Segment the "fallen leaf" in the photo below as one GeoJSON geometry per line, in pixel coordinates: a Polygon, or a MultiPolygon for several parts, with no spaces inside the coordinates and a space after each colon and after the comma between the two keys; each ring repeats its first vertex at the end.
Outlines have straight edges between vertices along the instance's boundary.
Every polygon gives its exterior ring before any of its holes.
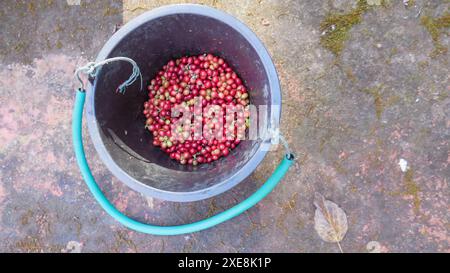
{"type": "Polygon", "coordinates": [[[347,217],[344,211],[336,204],[330,201],[325,199],[320,193],[316,193],[315,196],[314,204],[316,208],[314,220],[315,222],[315,228],[318,234],[324,241],[329,242],[337,243],[341,252],[343,252],[340,243],[343,239],[348,229],[347,217]]]}

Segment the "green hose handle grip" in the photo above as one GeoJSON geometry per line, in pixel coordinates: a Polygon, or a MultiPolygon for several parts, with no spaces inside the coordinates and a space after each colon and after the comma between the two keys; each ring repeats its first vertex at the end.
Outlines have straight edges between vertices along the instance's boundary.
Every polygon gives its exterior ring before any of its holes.
{"type": "Polygon", "coordinates": [[[284,176],[292,164],[294,160],[292,155],[288,155],[283,159],[269,179],[254,193],[249,197],[233,207],[211,217],[192,223],[175,226],[159,226],[142,223],[132,219],[117,210],[105,196],[96,182],[92,174],[86,159],[82,138],[82,119],[85,100],[85,91],[78,89],[76,93],[76,99],[73,112],[72,123],[72,127],[73,143],[77,162],[83,178],[94,197],[106,212],[123,225],[133,230],[144,233],[156,235],[176,235],[196,232],[207,229],[231,219],[239,215],[256,204],[271,192],[284,176]]]}

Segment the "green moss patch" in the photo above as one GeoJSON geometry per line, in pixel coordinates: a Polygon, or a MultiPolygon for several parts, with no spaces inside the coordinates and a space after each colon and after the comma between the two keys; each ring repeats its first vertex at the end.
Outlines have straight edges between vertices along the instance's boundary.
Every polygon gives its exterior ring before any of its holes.
{"type": "Polygon", "coordinates": [[[373,97],[375,110],[376,115],[377,119],[381,119],[381,116],[384,110],[384,105],[381,93],[380,91],[381,87],[376,87],[372,88],[369,88],[362,90],[364,93],[370,94],[373,97]]]}
{"type": "Polygon", "coordinates": [[[372,96],[376,116],[378,120],[380,120],[385,109],[394,105],[400,102],[400,97],[396,95],[392,95],[388,97],[383,97],[383,95],[381,91],[382,90],[382,86],[375,86],[377,87],[363,89],[362,92],[368,94],[372,96]]]}
{"type": "Polygon", "coordinates": [[[407,195],[409,195],[413,197],[413,202],[415,212],[419,212],[421,203],[420,197],[419,196],[420,188],[415,182],[413,179],[413,171],[414,170],[410,169],[405,173],[404,179],[404,183],[406,188],[405,193],[407,195]]]}
{"type": "Polygon", "coordinates": [[[435,18],[428,16],[421,16],[421,24],[426,28],[430,35],[433,41],[434,47],[434,51],[432,52],[432,56],[436,56],[441,54],[445,54],[448,50],[440,41],[440,37],[443,32],[445,28],[450,28],[450,13],[448,12],[441,17],[435,18]]]}
{"type": "Polygon", "coordinates": [[[360,0],[358,3],[356,8],[352,9],[349,13],[341,14],[331,13],[322,21],[320,25],[320,29],[323,34],[320,40],[320,44],[327,49],[337,56],[341,56],[340,55],[344,47],[344,44],[348,37],[350,29],[355,25],[360,23],[362,20],[362,15],[370,8],[365,0],[360,0]]]}

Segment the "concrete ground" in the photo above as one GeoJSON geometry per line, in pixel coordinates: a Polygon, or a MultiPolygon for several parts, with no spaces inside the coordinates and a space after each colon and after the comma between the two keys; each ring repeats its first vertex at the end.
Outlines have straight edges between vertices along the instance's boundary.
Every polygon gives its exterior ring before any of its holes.
{"type": "MultiPolygon", "coordinates": [[[[0,229],[0,251],[9,252],[338,252],[337,244],[323,242],[314,229],[314,192],[319,192],[340,206],[347,213],[349,229],[341,244],[345,252],[450,252],[449,155],[450,125],[449,36],[448,21],[450,2],[446,0],[384,1],[361,11],[353,0],[296,0],[192,1],[221,9],[241,19],[261,38],[272,56],[280,77],[283,95],[282,129],[297,156],[297,161],[281,184],[263,201],[243,215],[209,230],[189,235],[162,237],[140,234],[124,228],[105,213],[94,200],[83,182],[75,162],[71,144],[70,124],[75,84],[72,73],[76,67],[93,59],[115,29],[138,14],[161,5],[179,2],[166,0],[150,1],[139,0],[109,1],[63,0],[17,1],[7,0],[0,3],[0,229]],[[409,169],[403,172],[398,164],[401,159],[407,160],[409,169]]],[[[124,213],[142,221],[166,225],[190,222],[218,212],[229,207],[250,194],[270,175],[282,155],[281,149],[270,153],[254,174],[229,192],[208,200],[185,204],[166,202],[144,197],[126,187],[109,172],[99,159],[86,133],[87,155],[97,180],[110,199],[124,213]]]]}

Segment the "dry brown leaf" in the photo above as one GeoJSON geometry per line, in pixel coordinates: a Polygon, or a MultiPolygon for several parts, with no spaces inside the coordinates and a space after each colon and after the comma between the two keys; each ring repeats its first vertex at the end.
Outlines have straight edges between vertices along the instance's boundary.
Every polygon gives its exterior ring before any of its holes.
{"type": "Polygon", "coordinates": [[[343,252],[339,242],[343,239],[348,229],[347,217],[344,211],[336,204],[330,201],[325,199],[320,193],[316,193],[315,196],[314,204],[316,208],[314,220],[315,222],[315,228],[317,232],[322,239],[327,242],[333,242],[337,243],[341,252],[343,252]]]}

